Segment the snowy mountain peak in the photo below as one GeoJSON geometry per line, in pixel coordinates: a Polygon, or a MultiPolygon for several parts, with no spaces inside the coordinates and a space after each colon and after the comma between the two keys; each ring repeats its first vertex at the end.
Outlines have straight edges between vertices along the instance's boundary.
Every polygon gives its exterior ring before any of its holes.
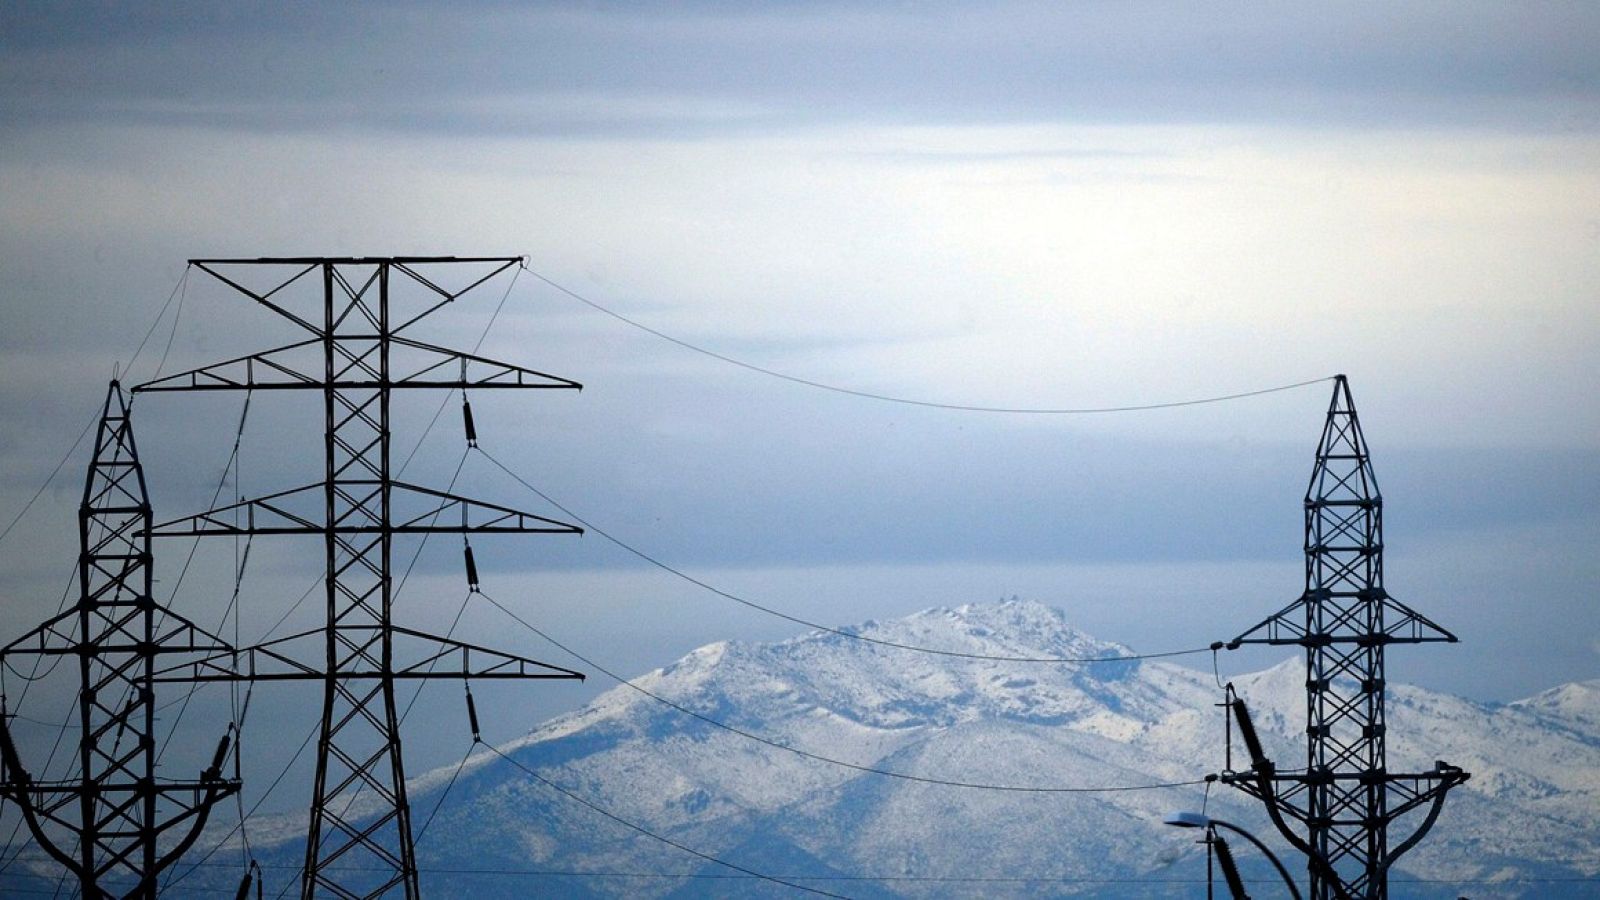
{"type": "Polygon", "coordinates": [[[1510,705],[1540,715],[1550,717],[1579,725],[1592,737],[1600,738],[1600,678],[1586,681],[1569,683],[1517,702],[1510,705]]]}
{"type": "MultiPolygon", "coordinates": [[[[721,710],[738,721],[773,722],[814,715],[834,716],[878,728],[940,726],[993,717],[1057,724],[1120,711],[1125,704],[1138,701],[1137,660],[1118,661],[1131,652],[1127,647],[1093,638],[1071,627],[1061,611],[1040,603],[1014,600],[927,609],[901,619],[869,622],[835,632],[819,632],[772,644],[717,643],[703,647],[637,681],[640,686],[697,710],[721,710]],[[1015,658],[1034,659],[1109,660],[1105,662],[1016,662],[1015,658]],[[926,653],[907,648],[928,648],[943,653],[926,653]]],[[[612,705],[619,711],[651,701],[636,694],[632,699],[620,695],[612,705]]]]}
{"type": "Polygon", "coordinates": [[[1063,611],[1042,603],[1013,597],[999,602],[966,604],[955,608],[935,607],[889,622],[868,621],[854,632],[875,639],[968,654],[1007,657],[1103,658],[1129,655],[1131,651],[1123,645],[1098,640],[1072,627],[1063,611]]]}

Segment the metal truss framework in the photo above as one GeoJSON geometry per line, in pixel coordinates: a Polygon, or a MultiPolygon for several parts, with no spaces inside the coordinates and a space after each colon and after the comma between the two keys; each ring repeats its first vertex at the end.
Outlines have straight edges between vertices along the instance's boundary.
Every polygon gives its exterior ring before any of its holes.
{"type": "Polygon", "coordinates": [[[1224,771],[1222,779],[1262,800],[1279,831],[1309,858],[1313,899],[1350,898],[1386,899],[1388,870],[1395,860],[1419,841],[1436,819],[1448,789],[1467,780],[1466,772],[1439,761],[1431,772],[1404,774],[1387,770],[1384,654],[1388,645],[1456,641],[1454,635],[1392,598],[1384,588],[1382,501],[1347,381],[1341,374],[1336,381],[1305,501],[1305,591],[1300,598],[1227,644],[1231,650],[1245,644],[1298,645],[1306,648],[1308,745],[1306,770],[1280,774],[1263,755],[1241,701],[1229,700],[1251,752],[1251,771],[1224,771]],[[1425,806],[1429,812],[1415,833],[1391,847],[1387,829],[1397,818],[1425,806]]]}
{"type": "Polygon", "coordinates": [[[23,765],[6,716],[0,716],[0,759],[5,766],[0,795],[17,803],[33,839],[79,881],[83,898],[156,897],[158,875],[185,852],[198,837],[216,803],[239,790],[238,779],[221,776],[231,743],[225,734],[209,767],[194,781],[156,778],[156,672],[162,667],[228,653],[230,646],[172,611],[158,607],[152,595],[151,510],[122,389],[112,381],[98,430],[79,514],[79,594],[76,604],[0,650],[0,659],[9,664],[21,657],[75,657],[78,671],[77,726],[81,729],[76,778],[36,781],[23,765]]]}
{"type": "Polygon", "coordinates": [[[582,679],[577,672],[393,625],[393,537],[399,534],[582,533],[578,526],[393,480],[391,470],[390,403],[394,389],[579,389],[573,381],[412,340],[399,333],[517,263],[517,258],[396,257],[319,258],[192,260],[192,264],[313,335],[299,342],[149,382],[137,391],[308,390],[320,392],[324,415],[324,481],[156,526],[155,535],[297,534],[322,536],[326,555],[326,624],[314,631],[167,669],[156,677],[177,680],[316,680],[323,684],[323,705],[302,888],[306,900],[322,892],[344,898],[419,894],[395,691],[397,680],[504,678],[582,679]],[[321,317],[295,313],[281,296],[311,280],[321,317]],[[402,315],[391,301],[399,287],[426,298],[420,311],[402,315]],[[442,288],[443,271],[471,271],[465,288],[442,288]],[[278,275],[259,290],[245,285],[258,274],[278,275]]]}

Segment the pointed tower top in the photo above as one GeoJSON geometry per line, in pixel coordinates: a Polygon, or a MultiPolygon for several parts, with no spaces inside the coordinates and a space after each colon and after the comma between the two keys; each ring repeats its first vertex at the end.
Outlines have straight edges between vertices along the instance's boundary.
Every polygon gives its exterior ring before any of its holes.
{"type": "Polygon", "coordinates": [[[1336,375],[1332,396],[1305,499],[1305,528],[1306,582],[1303,596],[1227,644],[1231,649],[1245,643],[1300,644],[1312,649],[1334,643],[1454,641],[1453,635],[1388,596],[1384,586],[1382,502],[1346,376],[1336,375]],[[1370,616],[1324,615],[1324,603],[1376,604],[1382,607],[1370,616]]]}
{"type": "Polygon", "coordinates": [[[1346,376],[1336,375],[1330,405],[1305,499],[1308,506],[1318,504],[1381,506],[1381,498],[1346,376]]]}

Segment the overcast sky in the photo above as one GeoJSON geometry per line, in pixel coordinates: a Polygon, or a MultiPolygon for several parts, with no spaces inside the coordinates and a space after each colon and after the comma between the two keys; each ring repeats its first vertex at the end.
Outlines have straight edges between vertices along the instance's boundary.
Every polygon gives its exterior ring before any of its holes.
{"type": "MultiPolygon", "coordinates": [[[[758,365],[852,389],[961,404],[1064,407],[1138,404],[1227,394],[1348,372],[1387,502],[1389,590],[1463,638],[1462,645],[1395,649],[1391,677],[1498,701],[1599,674],[1600,415],[1594,371],[1600,328],[1600,11],[1588,3],[1277,5],[1272,12],[1201,4],[780,4],[299,6],[286,13],[172,4],[158,14],[110,4],[5,4],[0,19],[0,520],[11,521],[85,424],[194,256],[525,253],[534,272],[657,329],[758,365]]],[[[717,362],[616,322],[523,273],[483,352],[585,383],[583,394],[474,397],[485,449],[601,528],[703,579],[805,617],[840,624],[1017,593],[1059,606],[1094,634],[1150,651],[1198,646],[1239,633],[1300,593],[1301,498],[1327,401],[1327,383],[1224,404],[1102,416],[1012,416],[917,408],[822,392],[717,362]]],[[[481,541],[485,588],[616,671],[639,673],[710,640],[782,638],[798,632],[671,578],[595,536],[481,541]]],[[[241,398],[139,400],[136,424],[161,519],[195,511],[208,500],[231,443],[241,398]]],[[[73,565],[82,451],[0,547],[4,632],[17,635],[53,609],[73,565]]],[[[132,380],[201,365],[293,335],[196,272],[136,362],[132,380]]],[[[261,399],[247,422],[241,491],[262,494],[315,477],[316,404],[261,399]]],[[[264,541],[252,559],[242,635],[262,634],[316,574],[312,549],[264,541]]],[[[457,545],[443,540],[425,551],[398,614],[412,624],[446,627],[464,592],[457,545]]],[[[516,716],[488,729],[505,738],[607,686],[599,676],[583,688],[537,685],[504,695],[516,716]]],[[[176,602],[204,622],[227,597],[233,547],[203,549],[176,602]]],[[[444,486],[463,450],[453,408],[430,435],[407,479],[444,486]]],[[[462,633],[566,665],[573,662],[476,602],[462,633]]],[[[432,339],[470,347],[507,286],[501,280],[440,319],[432,339]]],[[[458,487],[476,496],[551,511],[481,459],[470,459],[458,487]]],[[[419,741],[416,766],[449,762],[464,734],[419,741]]],[[[416,441],[439,399],[411,399],[399,445],[416,441]]],[[[164,550],[157,569],[170,587],[187,545],[164,550]]],[[[297,711],[283,703],[262,714],[301,729],[297,711]]],[[[1271,660],[1223,659],[1233,672],[1271,660]]]]}

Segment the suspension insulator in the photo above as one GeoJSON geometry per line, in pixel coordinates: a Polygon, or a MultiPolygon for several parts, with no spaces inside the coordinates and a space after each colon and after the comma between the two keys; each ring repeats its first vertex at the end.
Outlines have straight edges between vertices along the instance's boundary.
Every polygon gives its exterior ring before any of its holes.
{"type": "Polygon", "coordinates": [[[463,402],[462,407],[466,440],[469,448],[477,448],[478,442],[470,401],[463,392],[463,402]]]}
{"type": "Polygon", "coordinates": [[[1244,742],[1251,759],[1252,767],[1259,769],[1267,762],[1263,748],[1243,700],[1236,697],[1231,703],[1240,735],[1244,742]]]}
{"type": "Polygon", "coordinates": [[[247,900],[254,882],[254,873],[248,869],[240,883],[235,895],[235,900],[247,900]]]}
{"type": "Polygon", "coordinates": [[[213,781],[219,778],[224,763],[231,745],[231,735],[225,733],[219,741],[210,767],[202,775],[202,781],[213,781]]]}
{"type": "Polygon", "coordinates": [[[469,686],[466,690],[466,702],[470,728],[474,742],[481,742],[480,726],[474,699],[469,686]]]}
{"type": "Polygon", "coordinates": [[[464,559],[469,591],[475,593],[479,592],[479,577],[472,549],[469,543],[464,543],[464,559]]]}

